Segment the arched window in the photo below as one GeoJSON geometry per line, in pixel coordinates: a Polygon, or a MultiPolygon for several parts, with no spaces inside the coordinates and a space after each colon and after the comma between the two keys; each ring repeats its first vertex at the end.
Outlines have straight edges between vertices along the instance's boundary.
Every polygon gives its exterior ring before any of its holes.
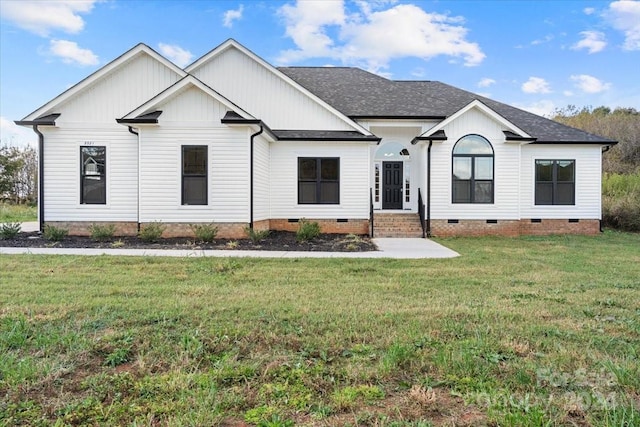
{"type": "Polygon", "coordinates": [[[453,148],[452,159],[452,203],[494,203],[494,153],[491,144],[484,138],[478,135],[467,135],[459,140],[453,148]]]}

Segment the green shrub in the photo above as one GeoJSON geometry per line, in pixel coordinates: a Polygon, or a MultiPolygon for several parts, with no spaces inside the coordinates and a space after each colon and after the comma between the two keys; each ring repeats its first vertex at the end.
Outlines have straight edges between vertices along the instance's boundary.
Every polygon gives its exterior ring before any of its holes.
{"type": "Polygon", "coordinates": [[[92,240],[104,242],[113,238],[115,231],[115,224],[103,225],[97,224],[93,224],[89,226],[90,236],[92,240]]]}
{"type": "Polygon", "coordinates": [[[603,221],[605,226],[627,231],[640,231],[640,172],[633,174],[605,174],[603,177],[603,195],[602,199],[603,207],[603,221]]]}
{"type": "Polygon", "coordinates": [[[213,242],[217,235],[218,231],[218,227],[213,224],[215,223],[211,223],[207,224],[193,224],[190,226],[197,240],[202,242],[209,243],[213,242]]]}
{"type": "Polygon", "coordinates": [[[270,230],[256,230],[252,228],[246,226],[245,231],[245,232],[250,240],[255,244],[256,244],[268,237],[269,233],[270,235],[270,230]]]}
{"type": "Polygon", "coordinates": [[[17,235],[21,230],[21,223],[17,222],[12,223],[10,222],[0,224],[0,240],[7,239],[11,239],[17,236],[17,235]]]}
{"type": "Polygon", "coordinates": [[[320,225],[316,222],[310,222],[304,219],[303,218],[300,222],[298,231],[296,233],[296,238],[298,242],[307,242],[312,240],[316,238],[320,235],[320,225]]]}
{"type": "Polygon", "coordinates": [[[44,236],[47,240],[52,241],[60,241],[64,239],[68,234],[68,229],[63,228],[50,225],[45,225],[44,230],[44,236]]]}
{"type": "Polygon", "coordinates": [[[156,242],[160,239],[165,229],[165,227],[162,223],[158,221],[154,221],[145,225],[139,232],[139,238],[145,242],[151,243],[156,242]]]}

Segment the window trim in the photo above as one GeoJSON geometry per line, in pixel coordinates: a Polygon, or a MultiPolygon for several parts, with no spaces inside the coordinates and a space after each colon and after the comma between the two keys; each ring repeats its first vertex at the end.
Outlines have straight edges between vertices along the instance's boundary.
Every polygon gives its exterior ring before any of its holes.
{"type": "Polygon", "coordinates": [[[478,134],[467,134],[459,139],[454,145],[451,152],[451,204],[495,204],[495,149],[488,139],[478,134]],[[484,140],[489,146],[491,148],[492,154],[456,154],[455,151],[457,145],[467,137],[478,137],[484,140]],[[492,158],[492,179],[475,179],[475,158],[492,158]],[[454,158],[471,158],[471,177],[467,180],[456,179],[454,172],[454,158]],[[477,182],[491,182],[491,197],[490,201],[484,202],[475,202],[475,184],[477,182]],[[470,196],[469,201],[456,201],[456,189],[455,182],[459,182],[462,181],[469,181],[470,185],[470,196]]]}
{"type": "Polygon", "coordinates": [[[299,156],[297,159],[297,173],[298,177],[297,184],[297,203],[300,205],[340,205],[340,157],[321,157],[299,156]],[[338,184],[337,197],[337,201],[325,202],[320,201],[321,189],[321,184],[324,182],[334,182],[338,184]],[[322,160],[337,160],[337,180],[322,180],[321,173],[321,164],[322,160]],[[303,160],[316,160],[316,178],[313,180],[308,179],[302,180],[300,177],[300,166],[303,160]],[[301,202],[301,189],[300,184],[304,182],[308,183],[315,182],[316,186],[315,194],[316,198],[316,202],[301,202]]]}
{"type": "Polygon", "coordinates": [[[79,145],[79,164],[80,168],[79,172],[79,204],[82,206],[106,206],[108,199],[107,175],[108,153],[107,144],[96,144],[93,142],[84,142],[79,145]],[[83,148],[100,148],[104,149],[104,172],[98,176],[100,176],[104,187],[104,202],[92,203],[84,201],[84,179],[87,175],[85,173],[85,168],[83,162],[83,148]]]}
{"type": "Polygon", "coordinates": [[[208,206],[209,204],[209,148],[208,144],[180,144],[180,180],[181,202],[181,206],[208,206]],[[189,148],[205,148],[205,174],[193,174],[185,175],[184,170],[184,159],[185,149],[189,148]],[[185,177],[203,177],[205,185],[205,199],[204,203],[185,203],[185,177]]]}
{"type": "Polygon", "coordinates": [[[537,157],[534,161],[534,189],[533,193],[534,203],[535,206],[576,206],[576,172],[577,164],[576,159],[553,159],[543,158],[539,159],[537,157]],[[573,177],[572,181],[560,181],[560,183],[566,184],[570,183],[573,185],[572,190],[572,203],[557,203],[558,191],[557,189],[559,181],[557,179],[558,169],[558,162],[573,162],[573,177]],[[538,203],[538,198],[537,196],[539,183],[548,183],[550,182],[552,186],[551,203],[538,203]],[[540,181],[538,179],[538,169],[537,171],[538,162],[552,162],[552,181],[540,181]]]}

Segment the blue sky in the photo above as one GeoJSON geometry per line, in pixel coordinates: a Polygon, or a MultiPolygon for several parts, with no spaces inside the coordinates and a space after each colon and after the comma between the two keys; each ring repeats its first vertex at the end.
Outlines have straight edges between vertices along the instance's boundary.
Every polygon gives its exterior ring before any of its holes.
{"type": "Polygon", "coordinates": [[[54,1],[0,0],[0,136],[2,143],[20,145],[36,142],[32,130],[15,126],[12,121],[20,119],[138,43],[143,42],[180,66],[186,66],[230,37],[235,39],[273,65],[357,66],[393,79],[438,80],[540,114],[549,115],[553,110],[570,104],[578,106],[640,107],[640,1],[508,1],[504,0],[428,1],[377,0],[369,1],[312,0],[298,1],[192,1],[80,0],[54,1]]]}

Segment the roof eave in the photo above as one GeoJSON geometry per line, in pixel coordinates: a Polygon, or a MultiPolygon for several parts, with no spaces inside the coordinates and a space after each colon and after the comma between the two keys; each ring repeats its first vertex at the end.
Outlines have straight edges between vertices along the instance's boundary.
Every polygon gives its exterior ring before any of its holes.
{"type": "Polygon", "coordinates": [[[327,142],[362,142],[379,143],[382,139],[378,137],[372,137],[363,135],[363,137],[340,137],[342,138],[334,137],[285,137],[281,136],[277,138],[280,141],[295,141],[318,142],[322,141],[327,142]]]}
{"type": "Polygon", "coordinates": [[[444,120],[447,116],[423,116],[415,115],[417,116],[401,115],[352,115],[348,116],[353,120],[444,120]]]}
{"type": "Polygon", "coordinates": [[[550,145],[551,144],[573,144],[578,145],[576,144],[595,145],[614,145],[618,144],[618,141],[609,140],[597,141],[558,141],[536,140],[530,144],[550,145]]]}
{"type": "Polygon", "coordinates": [[[14,121],[15,124],[21,126],[32,126],[36,125],[49,126],[56,126],[55,120],[62,114],[56,113],[51,114],[39,117],[33,120],[22,120],[14,121]]]}
{"type": "Polygon", "coordinates": [[[162,113],[162,110],[157,110],[146,114],[131,118],[124,118],[116,119],[116,122],[120,124],[158,124],[158,119],[162,113]]]}

